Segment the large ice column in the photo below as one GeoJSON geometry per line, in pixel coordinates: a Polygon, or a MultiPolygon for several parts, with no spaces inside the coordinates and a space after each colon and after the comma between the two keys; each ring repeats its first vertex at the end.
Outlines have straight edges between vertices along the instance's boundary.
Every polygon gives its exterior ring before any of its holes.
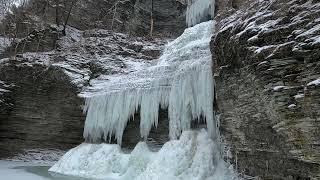
{"type": "Polygon", "coordinates": [[[186,20],[188,27],[194,26],[195,25],[203,21],[207,21],[209,19],[207,19],[208,17],[213,18],[214,14],[215,0],[187,0],[188,8],[187,6],[186,16],[186,20]]]}
{"type": "Polygon", "coordinates": [[[152,127],[157,127],[159,108],[168,108],[169,116],[169,134],[171,139],[177,139],[183,131],[190,129],[191,121],[203,118],[206,120],[208,132],[214,138],[216,134],[215,121],[213,115],[213,82],[211,56],[209,44],[211,39],[214,22],[208,21],[187,29],[180,37],[167,45],[157,64],[129,74],[113,75],[106,77],[107,81],[100,82],[92,81],[92,87],[82,94],[86,99],[86,103],[85,110],[87,114],[84,131],[84,135],[85,139],[94,141],[102,139],[109,140],[114,136],[121,145],[123,133],[129,120],[133,118],[135,112],[140,110],[140,133],[142,138],[147,138],[152,127]],[[90,92],[95,90],[100,88],[102,92],[90,92]]]}

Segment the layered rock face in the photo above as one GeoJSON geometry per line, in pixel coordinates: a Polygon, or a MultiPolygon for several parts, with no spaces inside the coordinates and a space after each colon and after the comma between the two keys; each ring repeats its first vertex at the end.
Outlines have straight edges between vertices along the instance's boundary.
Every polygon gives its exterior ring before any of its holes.
{"type": "Polygon", "coordinates": [[[153,0],[153,8],[150,0],[136,0],[134,7],[134,12],[133,16],[130,20],[130,24],[132,31],[139,35],[144,35],[149,33],[150,29],[150,19],[151,9],[153,9],[154,27],[155,34],[160,34],[171,37],[175,37],[181,34],[186,27],[185,18],[185,13],[186,7],[185,3],[181,3],[180,1],[174,0],[153,0]]]}
{"type": "MultiPolygon", "coordinates": [[[[70,148],[83,142],[82,135],[85,117],[82,111],[82,107],[85,101],[77,95],[86,87],[90,87],[90,80],[94,80],[99,81],[104,75],[130,72],[141,66],[150,64],[159,56],[161,48],[164,43],[160,40],[148,41],[142,38],[134,38],[124,34],[119,34],[104,30],[95,30],[81,31],[70,28],[67,31],[68,36],[64,37],[58,41],[57,45],[58,49],[46,52],[29,52],[18,55],[16,58],[6,58],[0,60],[0,157],[10,157],[29,149],[58,149],[65,150],[70,148]]],[[[130,136],[131,131],[136,131],[133,126],[132,130],[128,129],[126,135],[130,136]]],[[[126,146],[131,147],[130,142],[128,142],[126,146]]]]}
{"type": "Polygon", "coordinates": [[[248,175],[260,177],[264,179],[320,179],[320,82],[320,2],[315,0],[277,0],[275,1],[244,2],[228,1],[219,1],[220,9],[217,15],[217,33],[212,42],[212,50],[215,63],[215,72],[217,104],[221,122],[221,131],[226,141],[231,147],[234,163],[239,171],[248,175]]]}
{"type": "MultiPolygon", "coordinates": [[[[80,0],[72,7],[72,13],[69,20],[68,25],[82,30],[86,30],[95,28],[112,30],[119,32],[142,36],[149,35],[151,24],[151,13],[153,18],[153,37],[158,35],[175,37],[181,34],[185,28],[185,11],[186,7],[185,3],[177,0],[153,0],[153,6],[150,0],[96,0],[92,1],[80,0]]],[[[56,24],[56,9],[54,6],[50,6],[45,0],[31,0],[28,4],[27,9],[36,15],[41,19],[52,24],[56,24]]],[[[65,3],[60,9],[60,24],[62,24],[72,3],[71,1],[60,1],[65,3]]],[[[25,34],[25,28],[18,30],[25,34]]],[[[21,23],[20,27],[26,26],[25,24],[21,23]]],[[[31,21],[35,18],[29,18],[28,21],[31,21]]],[[[37,25],[32,24],[33,28],[37,25]]]]}
{"type": "MultiPolygon", "coordinates": [[[[21,41],[11,44],[0,56],[2,58],[17,54],[17,58],[6,58],[0,60],[0,146],[0,157],[6,157],[14,156],[24,150],[40,148],[46,149],[51,148],[64,150],[83,142],[82,135],[85,116],[82,112],[83,99],[79,98],[78,94],[84,89],[91,86],[89,81],[106,81],[103,75],[122,73],[128,73],[153,62],[160,54],[164,41],[158,39],[150,40],[113,32],[124,32],[129,34],[142,35],[149,34],[150,24],[151,5],[150,1],[135,0],[121,1],[97,1],[79,1],[80,5],[73,8],[69,24],[79,29],[90,29],[82,31],[69,27],[66,32],[67,36],[62,37],[60,31],[55,26],[43,24],[43,21],[55,24],[55,9],[48,7],[45,1],[32,1],[30,8],[38,17],[29,29],[35,29],[25,36],[25,31],[21,28],[21,41]],[[103,28],[104,30],[92,28],[103,28]]],[[[154,1],[153,15],[154,21],[154,36],[176,36],[182,32],[185,26],[184,13],[185,6],[181,3],[174,0],[154,1]]],[[[124,147],[131,148],[141,139],[136,132],[136,123],[130,123],[124,135],[124,147]]],[[[168,132],[160,133],[154,129],[149,140],[155,144],[167,142],[167,136],[157,136],[168,132]]],[[[160,125],[166,132],[168,124],[167,117],[163,117],[165,121],[160,125]]]]}
{"type": "Polygon", "coordinates": [[[71,21],[74,27],[81,27],[82,29],[95,28],[112,29],[119,32],[124,32],[141,36],[148,35],[151,27],[151,12],[153,8],[152,14],[154,25],[153,31],[154,35],[169,36],[173,37],[181,34],[185,28],[185,13],[186,5],[176,0],[153,0],[153,6],[150,0],[131,0],[121,1],[115,0],[107,1],[98,0],[94,1],[83,1],[83,7],[78,8],[75,10],[76,14],[72,17],[71,21]],[[85,16],[79,19],[84,14],[89,14],[89,16],[85,16]],[[83,22],[85,22],[85,27],[83,23],[83,22]]]}
{"type": "Polygon", "coordinates": [[[7,111],[0,113],[0,146],[0,157],[7,157],[12,155],[25,149],[44,148],[65,149],[73,146],[82,141],[81,132],[83,128],[84,118],[81,112],[80,106],[82,103],[81,99],[77,98],[76,89],[68,83],[66,75],[54,68],[40,65],[35,65],[25,64],[16,61],[7,64],[0,67],[0,75],[1,79],[15,84],[9,92],[11,99],[5,99],[7,103],[7,111]],[[12,106],[8,106],[9,102],[12,106]]]}

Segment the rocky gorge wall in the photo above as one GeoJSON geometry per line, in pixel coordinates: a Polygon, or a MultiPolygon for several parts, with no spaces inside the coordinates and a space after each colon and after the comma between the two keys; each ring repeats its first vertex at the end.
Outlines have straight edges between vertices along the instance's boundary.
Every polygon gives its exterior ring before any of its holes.
{"type": "Polygon", "coordinates": [[[13,87],[9,89],[10,99],[6,101],[11,104],[10,109],[5,112],[0,112],[0,157],[9,157],[19,153],[23,153],[24,150],[40,148],[63,149],[68,149],[82,142],[82,133],[84,121],[84,117],[80,108],[83,103],[81,99],[77,97],[76,88],[70,85],[65,74],[54,68],[49,68],[39,65],[30,66],[30,64],[23,64],[17,61],[9,63],[0,67],[0,78],[6,82],[14,83],[13,87]]]}
{"type": "MultiPolygon", "coordinates": [[[[273,1],[237,0],[219,0],[216,4],[217,35],[213,37],[211,46],[215,65],[216,95],[217,101],[216,106],[221,122],[221,132],[233,155],[231,159],[238,172],[263,179],[319,179],[320,173],[320,110],[320,94],[318,81],[320,69],[320,39],[320,12],[319,0],[277,0],[273,1]]],[[[82,131],[84,120],[81,106],[84,102],[77,95],[84,86],[90,86],[89,80],[111,73],[126,73],[131,70],[123,60],[132,59],[149,63],[159,56],[163,42],[153,42],[107,31],[95,29],[91,31],[71,31],[57,42],[56,49],[49,48],[47,52],[26,52],[15,59],[0,60],[0,90],[0,113],[0,156],[7,157],[26,148],[56,148],[67,149],[82,142],[82,131]]],[[[114,29],[129,33],[133,28],[136,34],[149,34],[149,12],[150,0],[135,0],[119,5],[120,9],[117,14],[118,20],[114,29]]],[[[155,1],[155,22],[156,32],[179,34],[184,28],[183,3],[166,0],[155,1]]],[[[82,28],[110,28],[110,16],[96,15],[92,4],[92,11],[86,13],[93,18],[92,22],[103,22],[101,26],[94,24],[82,28]]],[[[128,144],[134,144],[141,138],[134,132],[136,124],[128,127],[128,144]]],[[[78,26],[80,21],[73,19],[70,24],[78,26]]],[[[160,137],[160,142],[165,141],[167,137],[160,137]]],[[[164,120],[163,128],[168,125],[164,120]]]]}
{"type": "MultiPolygon", "coordinates": [[[[25,151],[36,149],[47,149],[67,150],[83,142],[83,130],[85,118],[82,107],[84,104],[84,99],[78,96],[82,89],[90,86],[89,80],[99,79],[105,75],[130,72],[143,65],[153,62],[159,55],[164,42],[158,39],[152,40],[148,40],[144,38],[132,37],[128,35],[100,29],[95,29],[86,31],[82,31],[72,28],[67,28],[67,36],[60,38],[57,42],[57,49],[44,52],[27,52],[19,54],[16,57],[4,58],[0,60],[0,158],[6,158],[26,153],[25,151]]],[[[127,129],[125,135],[125,147],[132,148],[141,139],[136,133],[136,127],[133,122],[127,129]]],[[[156,142],[162,143],[166,142],[167,137],[151,136],[150,140],[156,142]]],[[[165,121],[160,126],[167,126],[169,122],[165,121]]],[[[157,130],[152,134],[157,134],[157,130]]]]}
{"type": "MultiPolygon", "coordinates": [[[[144,36],[149,35],[151,23],[151,15],[152,13],[154,26],[153,31],[153,36],[166,36],[175,37],[181,34],[185,28],[185,11],[186,7],[185,2],[177,0],[157,0],[153,1],[153,8],[150,0],[96,0],[92,1],[84,0],[79,0],[72,8],[71,14],[68,25],[81,30],[96,29],[106,29],[138,36],[144,36]]],[[[44,0],[30,0],[29,2],[23,11],[30,11],[20,18],[26,18],[27,22],[32,22],[31,29],[42,23],[34,22],[34,14],[40,20],[50,24],[56,24],[56,10],[54,6],[50,5],[44,0]]],[[[60,3],[63,4],[61,8],[59,17],[62,25],[72,2],[60,0],[60,3]]],[[[27,28],[24,22],[20,22],[18,29],[18,34],[25,34],[27,28]]]]}
{"type": "Polygon", "coordinates": [[[262,179],[320,179],[320,173],[320,85],[319,81],[320,75],[320,2],[313,0],[277,0],[273,1],[218,1],[218,12],[216,16],[217,24],[217,35],[213,37],[211,46],[215,65],[215,71],[217,106],[221,124],[221,132],[232,151],[232,160],[239,173],[242,173],[262,179]]]}
{"type": "MultiPolygon", "coordinates": [[[[83,142],[82,135],[85,117],[81,109],[85,102],[77,95],[84,87],[89,85],[89,81],[105,74],[124,73],[131,71],[135,63],[148,63],[159,56],[160,48],[163,44],[162,40],[151,40],[115,33],[122,32],[133,35],[143,36],[149,34],[150,26],[150,16],[151,6],[150,1],[139,0],[119,1],[83,1],[73,9],[69,24],[76,28],[68,27],[64,38],[55,26],[49,25],[55,23],[55,10],[46,6],[44,1],[33,1],[29,8],[38,18],[29,17],[28,14],[22,17],[32,19],[30,34],[25,34],[25,28],[18,29],[21,40],[11,45],[7,50],[0,54],[0,71],[0,158],[12,157],[29,149],[57,149],[66,150],[83,142]],[[128,65],[124,59],[130,60],[128,65]],[[18,54],[15,58],[10,56],[18,54]],[[45,11],[40,10],[45,6],[45,11]]],[[[176,36],[184,30],[185,26],[184,10],[185,6],[181,3],[173,0],[154,1],[154,35],[163,37],[176,36]]],[[[135,133],[136,123],[131,123],[126,131],[124,139],[124,146],[131,149],[141,138],[135,133]]],[[[155,136],[159,132],[154,130],[149,140],[153,142],[162,144],[167,141],[167,136],[155,136]]],[[[168,123],[165,121],[161,125],[166,132],[168,123]]]]}

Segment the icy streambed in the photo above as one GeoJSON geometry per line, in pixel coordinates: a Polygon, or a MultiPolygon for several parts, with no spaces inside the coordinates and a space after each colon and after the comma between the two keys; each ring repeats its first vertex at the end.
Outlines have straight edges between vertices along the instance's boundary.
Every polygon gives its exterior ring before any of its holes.
{"type": "Polygon", "coordinates": [[[51,165],[46,163],[32,162],[10,161],[0,160],[0,179],[3,180],[86,180],[88,179],[83,178],[68,176],[53,173],[49,173],[48,170],[51,166],[51,165]]]}

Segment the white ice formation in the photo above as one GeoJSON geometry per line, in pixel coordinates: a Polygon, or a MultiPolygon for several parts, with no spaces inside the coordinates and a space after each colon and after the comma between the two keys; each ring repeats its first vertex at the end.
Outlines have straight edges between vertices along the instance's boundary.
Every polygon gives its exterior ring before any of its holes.
{"type": "Polygon", "coordinates": [[[61,160],[48,170],[55,173],[88,178],[101,179],[126,180],[232,180],[236,177],[231,167],[221,159],[219,146],[211,139],[205,130],[198,131],[184,131],[179,140],[172,140],[166,143],[159,152],[151,152],[145,142],[140,142],[130,154],[124,154],[119,145],[101,144],[82,144],[77,147],[72,149],[61,158],[61,160]]]}
{"type": "Polygon", "coordinates": [[[127,180],[232,180],[237,179],[231,166],[223,160],[221,152],[223,152],[213,112],[213,80],[210,48],[209,44],[211,39],[214,22],[208,21],[187,29],[180,37],[167,45],[162,55],[154,65],[145,67],[128,74],[118,74],[105,76],[100,79],[91,81],[91,86],[80,95],[86,98],[86,104],[85,109],[87,116],[85,124],[84,135],[85,139],[98,140],[102,138],[109,141],[114,135],[119,144],[88,144],[84,143],[66,153],[49,171],[60,174],[98,179],[127,180]],[[153,126],[157,127],[159,108],[168,108],[169,118],[169,133],[171,140],[164,144],[158,152],[151,152],[145,142],[139,142],[130,154],[123,153],[120,146],[122,139],[123,133],[129,120],[133,118],[135,112],[140,110],[140,133],[142,137],[147,138],[150,130],[153,126]],[[190,131],[191,121],[202,119],[206,119],[207,129],[190,131]]]}
{"type": "Polygon", "coordinates": [[[168,108],[169,116],[169,134],[171,139],[176,139],[180,136],[181,132],[190,129],[191,121],[204,117],[207,124],[208,133],[214,138],[217,136],[215,131],[216,124],[214,120],[213,109],[213,80],[210,48],[209,44],[211,39],[214,23],[212,20],[187,29],[182,35],[172,42],[168,44],[158,62],[154,65],[129,74],[111,75],[107,77],[108,81],[99,82],[93,80],[92,87],[82,94],[86,99],[85,110],[87,114],[84,131],[84,137],[88,140],[98,140],[102,138],[107,141],[114,136],[117,140],[118,144],[121,144],[123,133],[128,122],[133,116],[136,111],[140,110],[140,133],[142,138],[147,138],[150,130],[153,126],[157,127],[158,121],[158,113],[160,108],[168,108]]]}
{"type": "Polygon", "coordinates": [[[188,26],[189,27],[193,26],[203,21],[207,21],[209,19],[207,19],[208,17],[213,18],[214,16],[214,14],[215,0],[187,0],[188,8],[187,6],[186,17],[186,22],[188,26]]]}

